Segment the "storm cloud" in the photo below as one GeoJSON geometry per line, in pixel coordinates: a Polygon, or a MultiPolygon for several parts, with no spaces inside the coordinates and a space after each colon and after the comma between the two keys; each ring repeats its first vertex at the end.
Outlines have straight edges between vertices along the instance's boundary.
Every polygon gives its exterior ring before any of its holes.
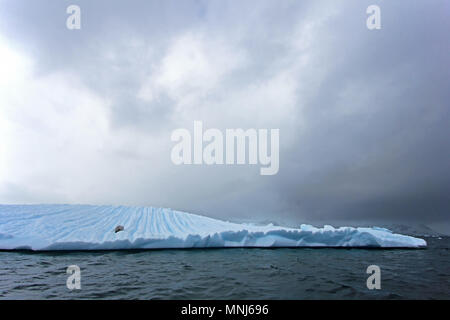
{"type": "Polygon", "coordinates": [[[0,6],[0,203],[78,203],[163,206],[225,219],[268,220],[294,223],[324,221],[337,223],[382,221],[447,224],[450,216],[450,89],[450,25],[448,1],[275,1],[110,1],[2,0],[0,6]],[[171,132],[178,128],[192,129],[194,119],[202,121],[207,128],[280,128],[280,169],[276,176],[259,176],[259,166],[176,166],[170,161],[171,132]],[[366,8],[374,2],[381,7],[381,30],[368,30],[366,8]],[[71,3],[81,7],[81,30],[68,30],[66,9],[71,3]]]}

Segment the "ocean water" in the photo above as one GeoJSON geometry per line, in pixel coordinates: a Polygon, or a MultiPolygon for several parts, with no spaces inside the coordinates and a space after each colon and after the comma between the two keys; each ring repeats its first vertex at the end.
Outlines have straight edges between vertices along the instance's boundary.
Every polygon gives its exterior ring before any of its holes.
{"type": "Polygon", "coordinates": [[[305,248],[285,249],[247,249],[241,248],[223,249],[163,250],[75,252],[0,252],[0,299],[450,299],[450,238],[427,238],[428,249],[413,250],[363,249],[310,249],[305,248]],[[378,265],[381,269],[381,290],[369,290],[366,285],[367,277],[366,270],[369,265],[378,265]],[[71,290],[66,287],[67,276],[66,270],[69,265],[78,265],[81,270],[81,290],[71,290]]]}

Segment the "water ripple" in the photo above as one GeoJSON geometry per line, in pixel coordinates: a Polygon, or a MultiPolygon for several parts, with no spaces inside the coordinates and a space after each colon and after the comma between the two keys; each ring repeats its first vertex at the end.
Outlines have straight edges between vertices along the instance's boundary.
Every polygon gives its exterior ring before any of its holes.
{"type": "Polygon", "coordinates": [[[449,238],[427,240],[430,246],[425,250],[300,249],[244,249],[131,251],[50,253],[0,252],[0,298],[5,299],[423,299],[450,299],[450,258],[448,254],[449,238]],[[66,286],[66,267],[73,264],[79,265],[82,273],[82,290],[69,291],[66,286]],[[382,289],[370,291],[366,286],[366,267],[372,264],[378,264],[382,271],[382,289]]]}

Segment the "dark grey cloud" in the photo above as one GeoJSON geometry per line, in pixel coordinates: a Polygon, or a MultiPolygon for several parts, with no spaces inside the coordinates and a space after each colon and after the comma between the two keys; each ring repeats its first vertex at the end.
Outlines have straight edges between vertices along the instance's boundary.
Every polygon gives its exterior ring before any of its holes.
{"type": "MultiPolygon", "coordinates": [[[[27,55],[33,62],[30,88],[34,88],[41,79],[57,74],[62,79],[76,79],[78,93],[99,100],[99,111],[91,115],[106,121],[105,128],[99,135],[95,121],[80,138],[65,132],[63,142],[40,137],[50,151],[31,166],[37,175],[13,174],[21,171],[20,164],[11,164],[30,143],[28,136],[15,135],[6,166],[10,171],[0,189],[0,201],[19,202],[22,194],[22,202],[84,202],[166,206],[227,219],[266,220],[289,222],[365,222],[382,221],[436,223],[448,221],[450,209],[450,147],[449,138],[450,22],[447,16],[450,5],[444,0],[431,3],[403,1],[377,1],[382,11],[382,30],[371,31],[366,28],[366,9],[373,1],[248,1],[239,4],[234,1],[40,1],[0,1],[0,39],[8,46],[27,55]],[[280,128],[280,172],[274,176],[259,176],[259,168],[252,166],[173,166],[170,161],[170,132],[181,126],[191,128],[193,120],[203,120],[205,125],[222,129],[242,127],[280,128]],[[65,7],[76,3],[82,8],[82,30],[74,31],[65,30],[65,7]],[[56,142],[83,164],[81,169],[53,154],[56,142]]],[[[16,112],[15,120],[23,124],[26,107],[16,112]]],[[[61,103],[45,97],[42,104],[61,103]]],[[[67,89],[60,89],[62,99],[67,89]]],[[[68,126],[76,122],[66,119],[68,126]]],[[[36,92],[34,98],[44,96],[36,92]]],[[[39,102],[35,108],[44,108],[39,102]]]]}

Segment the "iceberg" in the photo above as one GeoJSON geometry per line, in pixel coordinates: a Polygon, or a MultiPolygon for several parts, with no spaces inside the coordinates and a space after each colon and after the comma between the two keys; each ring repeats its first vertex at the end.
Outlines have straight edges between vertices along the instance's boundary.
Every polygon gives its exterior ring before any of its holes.
{"type": "Polygon", "coordinates": [[[373,247],[396,248],[415,248],[426,247],[426,242],[422,239],[394,233],[384,228],[342,227],[336,228],[329,226],[319,228],[303,224],[298,228],[291,228],[272,225],[258,225],[234,223],[165,208],[112,206],[74,205],[0,205],[0,250],[7,250],[104,250],[133,249],[194,248],[249,247],[373,247]],[[120,232],[115,232],[116,226],[124,226],[120,232]]]}

